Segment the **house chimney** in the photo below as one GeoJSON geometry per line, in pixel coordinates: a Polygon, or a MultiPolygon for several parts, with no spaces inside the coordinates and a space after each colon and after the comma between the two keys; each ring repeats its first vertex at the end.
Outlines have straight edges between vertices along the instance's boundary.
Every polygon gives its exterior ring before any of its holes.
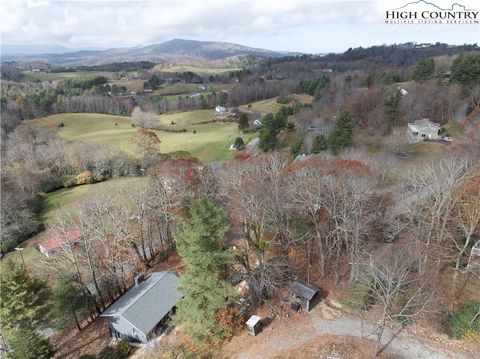
{"type": "Polygon", "coordinates": [[[135,276],[134,281],[135,287],[137,286],[145,280],[145,278],[143,274],[138,274],[140,275],[135,276]]]}

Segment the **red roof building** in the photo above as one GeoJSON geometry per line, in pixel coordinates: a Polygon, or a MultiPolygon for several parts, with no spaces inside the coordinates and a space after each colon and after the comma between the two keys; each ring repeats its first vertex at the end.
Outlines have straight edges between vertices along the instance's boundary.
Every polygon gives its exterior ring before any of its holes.
{"type": "Polygon", "coordinates": [[[75,230],[70,230],[64,235],[58,236],[54,238],[51,238],[40,243],[37,248],[43,254],[48,257],[52,255],[64,244],[78,241],[81,237],[80,232],[75,230]]]}

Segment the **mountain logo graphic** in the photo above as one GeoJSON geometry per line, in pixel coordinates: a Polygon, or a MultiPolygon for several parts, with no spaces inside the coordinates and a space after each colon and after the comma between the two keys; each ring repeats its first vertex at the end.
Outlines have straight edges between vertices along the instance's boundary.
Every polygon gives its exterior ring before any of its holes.
{"type": "Polygon", "coordinates": [[[410,2],[394,10],[400,10],[416,4],[423,4],[432,6],[441,11],[454,11],[455,6],[457,6],[463,9],[462,11],[475,11],[475,9],[467,9],[464,5],[457,3],[453,3],[449,9],[442,8],[430,2],[423,0],[417,0],[419,1],[410,2]]]}
{"type": "Polygon", "coordinates": [[[456,2],[451,4],[450,7],[446,8],[439,6],[434,3],[424,0],[418,0],[409,2],[399,7],[392,9],[386,9],[384,22],[388,24],[480,24],[480,14],[478,10],[470,8],[462,4],[456,2]]]}

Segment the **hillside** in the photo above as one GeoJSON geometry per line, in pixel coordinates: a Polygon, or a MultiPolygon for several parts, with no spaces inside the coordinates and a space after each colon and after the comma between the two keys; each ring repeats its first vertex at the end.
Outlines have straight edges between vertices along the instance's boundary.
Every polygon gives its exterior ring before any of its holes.
{"type": "Polygon", "coordinates": [[[115,61],[139,61],[143,60],[156,61],[162,61],[181,58],[209,60],[218,60],[225,59],[237,56],[246,56],[281,57],[287,53],[273,51],[264,49],[253,48],[233,43],[208,41],[201,41],[178,39],[174,39],[162,43],[149,45],[144,47],[124,48],[113,48],[105,50],[84,50],[65,53],[53,53],[41,54],[37,51],[32,54],[15,55],[10,52],[2,52],[2,58],[10,60],[42,60],[59,64],[96,64],[115,61]]]}

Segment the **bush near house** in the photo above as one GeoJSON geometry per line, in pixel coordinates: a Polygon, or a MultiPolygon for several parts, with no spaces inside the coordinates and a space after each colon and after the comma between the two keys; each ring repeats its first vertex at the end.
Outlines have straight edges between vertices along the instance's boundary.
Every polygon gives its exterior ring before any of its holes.
{"type": "Polygon", "coordinates": [[[453,339],[462,339],[464,340],[469,339],[473,339],[476,341],[480,341],[480,301],[474,300],[470,300],[464,308],[451,314],[449,322],[452,335],[453,339]]]}

